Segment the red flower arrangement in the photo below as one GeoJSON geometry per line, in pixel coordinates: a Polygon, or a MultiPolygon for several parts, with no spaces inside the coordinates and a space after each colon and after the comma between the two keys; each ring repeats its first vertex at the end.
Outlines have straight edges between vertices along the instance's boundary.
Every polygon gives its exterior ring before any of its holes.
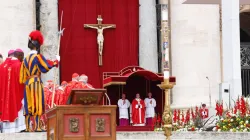
{"type": "Polygon", "coordinates": [[[216,115],[221,117],[223,114],[223,102],[221,102],[217,101],[216,103],[216,107],[215,110],[217,111],[216,114],[216,115]]]}
{"type": "Polygon", "coordinates": [[[240,107],[239,108],[241,113],[241,117],[245,116],[247,111],[246,107],[246,103],[243,97],[241,97],[240,100],[240,107]]]}
{"type": "Polygon", "coordinates": [[[177,121],[177,110],[174,110],[173,113],[173,123],[176,123],[177,121]]]}
{"type": "Polygon", "coordinates": [[[154,128],[156,125],[157,119],[157,115],[155,115],[154,119],[153,117],[153,122],[151,128],[152,126],[152,130],[154,130],[154,128]]]}
{"type": "Polygon", "coordinates": [[[158,114],[157,119],[157,123],[160,124],[161,124],[162,120],[160,114],[158,114]]]}
{"type": "Polygon", "coordinates": [[[190,120],[190,110],[188,109],[186,113],[185,124],[187,124],[190,120]]]}
{"type": "Polygon", "coordinates": [[[196,117],[194,112],[192,108],[191,109],[191,114],[192,118],[195,118],[196,117]]]}

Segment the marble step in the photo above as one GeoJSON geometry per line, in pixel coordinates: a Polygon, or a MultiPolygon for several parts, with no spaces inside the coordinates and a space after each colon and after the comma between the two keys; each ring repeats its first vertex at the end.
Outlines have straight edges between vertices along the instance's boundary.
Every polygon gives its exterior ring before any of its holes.
{"type": "MultiPolygon", "coordinates": [[[[229,132],[225,133],[220,132],[174,132],[171,138],[171,140],[250,140],[250,133],[233,133],[229,132]]],[[[163,133],[164,132],[117,132],[117,140],[164,140],[166,139],[163,133]]],[[[6,134],[0,133],[0,140],[46,140],[46,133],[18,133],[6,134]]]]}

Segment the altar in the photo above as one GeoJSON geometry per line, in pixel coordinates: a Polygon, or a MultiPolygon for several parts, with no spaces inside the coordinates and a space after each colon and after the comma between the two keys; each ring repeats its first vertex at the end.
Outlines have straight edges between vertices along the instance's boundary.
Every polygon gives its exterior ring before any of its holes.
{"type": "Polygon", "coordinates": [[[68,105],[57,106],[50,110],[46,112],[48,120],[47,123],[47,139],[50,140],[116,140],[116,105],[100,105],[101,100],[103,96],[106,91],[105,89],[83,90],[79,90],[75,89],[76,90],[72,90],[71,94],[68,100],[68,105]]]}

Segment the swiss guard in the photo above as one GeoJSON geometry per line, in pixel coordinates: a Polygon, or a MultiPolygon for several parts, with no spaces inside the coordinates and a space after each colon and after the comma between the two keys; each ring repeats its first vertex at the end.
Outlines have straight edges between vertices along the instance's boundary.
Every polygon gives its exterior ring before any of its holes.
{"type": "Polygon", "coordinates": [[[60,60],[60,56],[56,56],[56,60],[52,61],[46,60],[44,56],[40,54],[39,54],[41,46],[42,45],[44,40],[43,36],[40,31],[35,30],[30,33],[28,43],[28,47],[30,50],[29,54],[25,57],[23,62],[22,63],[20,73],[20,83],[21,83],[25,84],[24,93],[24,111],[26,127],[26,132],[30,132],[30,128],[29,126],[31,117],[33,117],[35,121],[35,125],[34,130],[36,132],[42,132],[46,130],[42,130],[40,122],[40,117],[44,114],[45,110],[45,101],[43,85],[41,79],[41,73],[46,73],[51,69],[54,67],[57,67],[60,60]]]}

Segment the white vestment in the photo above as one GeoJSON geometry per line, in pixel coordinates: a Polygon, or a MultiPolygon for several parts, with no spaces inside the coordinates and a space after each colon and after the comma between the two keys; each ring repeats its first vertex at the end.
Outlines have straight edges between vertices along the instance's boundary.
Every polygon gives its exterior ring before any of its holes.
{"type": "Polygon", "coordinates": [[[23,99],[22,102],[22,107],[20,111],[18,113],[18,118],[13,122],[2,122],[2,133],[14,133],[19,132],[26,129],[25,120],[25,116],[23,114],[23,99]]]}
{"type": "Polygon", "coordinates": [[[154,109],[156,106],[156,102],[154,98],[145,98],[144,103],[145,101],[146,111],[146,118],[150,118],[155,117],[155,109],[154,109]],[[150,103],[152,100],[152,104],[150,103]]]}
{"type": "Polygon", "coordinates": [[[118,100],[119,114],[119,118],[122,119],[120,118],[129,119],[128,110],[129,106],[130,108],[130,103],[126,98],[125,100],[125,104],[123,104],[124,100],[120,99],[118,100]]]}

